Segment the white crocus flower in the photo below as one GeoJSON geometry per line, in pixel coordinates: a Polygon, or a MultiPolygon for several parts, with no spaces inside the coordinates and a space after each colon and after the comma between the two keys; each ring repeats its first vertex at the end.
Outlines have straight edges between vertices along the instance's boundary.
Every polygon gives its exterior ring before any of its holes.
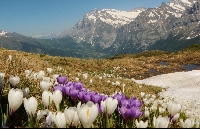
{"type": "Polygon", "coordinates": [[[37,120],[39,121],[43,116],[48,114],[49,112],[49,110],[47,109],[43,110],[38,110],[37,115],[37,120]]]}
{"type": "Polygon", "coordinates": [[[21,89],[15,89],[13,88],[9,91],[8,96],[9,109],[13,111],[14,112],[19,108],[22,103],[23,99],[23,93],[21,89]]]}
{"type": "Polygon", "coordinates": [[[55,90],[53,93],[53,94],[52,98],[56,106],[57,111],[59,111],[59,109],[60,111],[59,106],[62,100],[62,92],[59,90],[55,90]]]}
{"type": "Polygon", "coordinates": [[[178,103],[176,103],[171,101],[167,103],[167,108],[170,115],[173,116],[178,113],[181,109],[181,105],[178,103]]]}
{"type": "Polygon", "coordinates": [[[127,85],[123,84],[122,83],[123,90],[122,90],[124,94],[124,87],[127,85]]]}
{"type": "Polygon", "coordinates": [[[38,72],[36,77],[37,77],[38,80],[39,78],[40,82],[43,78],[45,74],[44,71],[42,71],[42,70],[38,72]]]}
{"type": "Polygon", "coordinates": [[[172,121],[175,121],[173,122],[177,121],[180,116],[180,113],[177,113],[177,114],[173,116],[172,121]]]}
{"type": "MultiPolygon", "coordinates": [[[[77,114],[77,108],[75,107],[68,107],[70,108],[66,107],[64,111],[66,121],[70,126],[71,124],[74,120],[74,118],[75,118],[77,114]]],[[[76,123],[77,119],[76,121],[77,118],[76,118],[75,121],[76,124],[77,122],[76,123]]],[[[79,118],[78,121],[79,123],[79,118]]]]}
{"type": "Polygon", "coordinates": [[[61,71],[62,69],[62,67],[58,66],[57,69],[57,71],[61,71]]]}
{"type": "Polygon", "coordinates": [[[12,61],[10,60],[12,60],[12,55],[9,55],[8,60],[12,61]]]}
{"type": "Polygon", "coordinates": [[[76,127],[78,125],[80,121],[79,120],[78,114],[77,110],[74,114],[74,118],[72,122],[76,127]]]}
{"type": "Polygon", "coordinates": [[[52,93],[49,91],[43,91],[42,96],[42,101],[45,107],[48,107],[52,102],[52,93]]]}
{"type": "Polygon", "coordinates": [[[24,98],[27,97],[30,92],[29,88],[28,87],[24,88],[26,89],[22,88],[23,96],[24,98]]]}
{"type": "Polygon", "coordinates": [[[81,106],[81,102],[78,103],[77,108],[77,112],[79,119],[81,122],[84,128],[90,128],[97,117],[98,115],[98,109],[94,103],[90,101],[89,100],[86,104],[82,104],[81,106]]]}
{"type": "Polygon", "coordinates": [[[105,100],[105,104],[104,113],[106,111],[106,107],[107,109],[108,114],[112,114],[115,110],[117,108],[118,102],[117,100],[112,98],[113,97],[109,97],[105,100]]]}
{"type": "Polygon", "coordinates": [[[57,76],[58,78],[59,74],[54,74],[53,76],[53,80],[56,81],[57,81],[57,76]]]}
{"type": "Polygon", "coordinates": [[[145,117],[149,117],[150,112],[149,111],[148,107],[145,106],[145,110],[144,113],[145,117]]]}
{"type": "Polygon", "coordinates": [[[47,117],[46,118],[46,122],[45,122],[47,127],[49,127],[50,128],[52,124],[54,116],[53,116],[52,112],[49,111],[47,117]]]}
{"type": "Polygon", "coordinates": [[[88,74],[86,72],[84,75],[83,73],[83,78],[86,79],[88,78],[88,74]]]}
{"type": "Polygon", "coordinates": [[[90,83],[92,83],[92,79],[90,79],[90,83]]]}
{"type": "Polygon", "coordinates": [[[140,92],[140,96],[143,97],[144,97],[145,93],[144,92],[140,92]]]}
{"type": "Polygon", "coordinates": [[[118,82],[117,80],[115,83],[116,86],[119,86],[120,84],[119,80],[118,82]]]}
{"type": "Polygon", "coordinates": [[[152,105],[151,107],[151,111],[155,112],[157,109],[157,105],[152,105]]]}
{"type": "Polygon", "coordinates": [[[164,113],[165,111],[165,109],[161,107],[159,107],[159,113],[164,113]]]}
{"type": "Polygon", "coordinates": [[[20,82],[20,78],[18,76],[14,76],[12,74],[9,78],[9,82],[13,85],[12,86],[16,87],[16,85],[20,82]]]}
{"type": "Polygon", "coordinates": [[[0,72],[0,77],[4,79],[5,75],[5,73],[0,72]]]}
{"type": "Polygon", "coordinates": [[[135,123],[137,128],[147,128],[148,124],[148,121],[145,122],[141,121],[138,122],[137,118],[135,121],[135,123]]]}
{"type": "Polygon", "coordinates": [[[43,92],[44,91],[48,91],[48,90],[51,85],[51,83],[47,81],[42,80],[41,82],[40,80],[40,86],[43,92]]]}
{"type": "Polygon", "coordinates": [[[4,79],[5,73],[0,73],[0,94],[3,88],[5,83],[4,79]],[[4,74],[4,75],[3,76],[3,74],[4,74]]]}
{"type": "Polygon", "coordinates": [[[192,118],[187,118],[184,122],[183,119],[180,119],[180,123],[182,128],[193,128],[194,124],[194,119],[192,118]]]}
{"type": "Polygon", "coordinates": [[[170,121],[169,117],[165,116],[166,117],[158,116],[158,117],[157,119],[154,115],[153,119],[153,123],[155,128],[168,128],[169,122],[170,121]]]}
{"type": "Polygon", "coordinates": [[[191,117],[192,119],[193,115],[193,112],[191,111],[186,110],[185,113],[186,117],[189,117],[187,118],[191,117]]]}
{"type": "Polygon", "coordinates": [[[31,71],[29,70],[25,70],[26,78],[30,75],[31,71]]]}
{"type": "Polygon", "coordinates": [[[200,126],[200,119],[199,118],[195,120],[195,128],[199,128],[200,126]]]}
{"type": "Polygon", "coordinates": [[[51,68],[47,68],[47,71],[50,75],[53,69],[51,68]]]}
{"type": "Polygon", "coordinates": [[[77,76],[75,79],[78,83],[79,79],[77,76]]]}
{"type": "Polygon", "coordinates": [[[58,128],[66,128],[66,125],[65,114],[59,111],[60,112],[55,113],[54,116],[54,120],[53,118],[54,122],[58,128]]]}
{"type": "Polygon", "coordinates": [[[35,97],[31,97],[28,99],[24,98],[24,106],[26,111],[30,116],[31,114],[34,115],[35,114],[38,106],[38,102],[36,98],[35,97]]]}

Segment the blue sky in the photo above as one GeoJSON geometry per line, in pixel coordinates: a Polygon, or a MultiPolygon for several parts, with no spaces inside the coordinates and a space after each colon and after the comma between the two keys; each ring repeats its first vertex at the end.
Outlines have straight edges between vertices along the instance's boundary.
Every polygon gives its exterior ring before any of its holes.
{"type": "Polygon", "coordinates": [[[74,26],[77,22],[83,18],[84,14],[91,12],[95,8],[102,10],[103,8],[114,9],[125,11],[131,10],[137,7],[144,7],[148,8],[149,7],[153,8],[161,5],[162,2],[168,2],[171,0],[0,0],[0,30],[11,32],[16,32],[23,35],[27,36],[40,35],[46,35],[56,30],[61,32],[74,26]]]}

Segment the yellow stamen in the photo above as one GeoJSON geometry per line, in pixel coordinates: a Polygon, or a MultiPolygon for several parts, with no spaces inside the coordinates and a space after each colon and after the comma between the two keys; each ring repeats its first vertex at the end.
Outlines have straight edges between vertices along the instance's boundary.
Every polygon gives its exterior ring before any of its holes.
{"type": "Polygon", "coordinates": [[[86,113],[87,117],[91,116],[90,115],[90,110],[88,109],[87,108],[86,113]]]}

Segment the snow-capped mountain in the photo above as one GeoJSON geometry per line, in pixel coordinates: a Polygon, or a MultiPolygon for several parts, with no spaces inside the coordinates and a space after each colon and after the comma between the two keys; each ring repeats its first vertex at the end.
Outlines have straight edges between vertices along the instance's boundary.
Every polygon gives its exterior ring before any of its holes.
{"type": "Polygon", "coordinates": [[[111,25],[116,28],[129,23],[135,19],[138,15],[140,13],[146,9],[142,8],[136,8],[138,9],[134,9],[129,11],[122,11],[114,9],[104,9],[99,11],[98,9],[93,9],[95,10],[90,13],[86,14],[86,17],[90,20],[92,20],[95,24],[98,20],[99,19],[104,22],[111,25]]]}
{"type": "Polygon", "coordinates": [[[2,36],[6,36],[6,32],[7,34],[8,32],[1,30],[0,31],[0,38],[2,36]]]}
{"type": "Polygon", "coordinates": [[[45,39],[57,38],[60,34],[60,31],[59,33],[56,29],[56,31],[49,33],[51,34],[45,35],[36,35],[32,36],[32,38],[45,39]]]}
{"type": "Polygon", "coordinates": [[[128,24],[132,21],[143,11],[145,11],[145,9],[143,8],[138,8],[128,11],[121,11],[114,9],[105,9],[101,10],[95,9],[91,12],[87,14],[84,15],[83,19],[78,22],[74,27],[61,33],[59,37],[63,37],[67,35],[72,36],[79,42],[82,41],[90,42],[93,45],[97,43],[102,47],[105,48],[109,47],[114,41],[116,37],[116,30],[122,26],[126,24],[128,24]]]}
{"type": "Polygon", "coordinates": [[[149,8],[146,10],[142,12],[130,23],[125,25],[118,29],[118,32],[116,38],[114,42],[111,46],[110,48],[112,49],[113,53],[117,52],[117,51],[121,53],[128,53],[139,52],[143,51],[148,50],[148,47],[152,45],[157,41],[163,39],[167,39],[169,35],[173,30],[174,23],[176,23],[179,19],[186,20],[186,19],[182,17],[186,10],[190,8],[194,5],[196,1],[192,0],[172,0],[168,3],[162,3],[161,6],[154,8],[149,8]]]}
{"type": "Polygon", "coordinates": [[[84,15],[83,19],[79,21],[76,25],[70,29],[63,32],[58,37],[63,37],[68,35],[74,37],[78,42],[83,41],[89,42],[93,45],[99,46],[105,49],[106,48],[112,47],[117,50],[121,46],[123,50],[125,46],[129,46],[131,50],[131,48],[135,48],[143,50],[146,50],[148,46],[152,44],[156,41],[160,39],[166,39],[168,34],[172,29],[173,24],[181,17],[185,10],[191,7],[197,0],[172,0],[167,3],[161,3],[161,5],[155,8],[147,8],[149,9],[141,8],[136,8],[132,10],[128,11],[122,11],[114,9],[105,9],[101,10],[95,9],[91,12],[84,15]]]}

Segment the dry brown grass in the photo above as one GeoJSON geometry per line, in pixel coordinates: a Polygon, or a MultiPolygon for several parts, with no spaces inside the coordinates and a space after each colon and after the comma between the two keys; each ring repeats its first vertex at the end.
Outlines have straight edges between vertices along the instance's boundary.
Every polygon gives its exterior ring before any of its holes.
{"type": "MultiPolygon", "coordinates": [[[[27,97],[34,96],[41,100],[41,95],[42,93],[39,85],[39,81],[29,80],[25,79],[25,70],[31,70],[37,72],[41,70],[45,71],[45,75],[51,77],[55,74],[67,75],[69,81],[74,81],[77,76],[79,72],[84,73],[88,73],[88,79],[83,79],[81,74],[79,81],[83,83],[85,87],[92,91],[111,95],[116,91],[122,91],[122,84],[126,84],[125,89],[125,94],[130,97],[136,97],[140,98],[139,93],[142,92],[153,94],[158,94],[161,90],[161,88],[152,86],[141,85],[135,83],[130,80],[130,78],[141,79],[152,76],[157,75],[158,73],[153,73],[149,72],[150,69],[154,69],[160,73],[159,74],[166,73],[177,71],[183,71],[180,66],[180,64],[200,64],[200,51],[190,52],[183,52],[167,54],[168,53],[162,53],[158,55],[150,56],[142,56],[138,57],[134,56],[129,56],[118,59],[90,59],[90,60],[74,58],[66,57],[53,57],[48,55],[42,56],[39,54],[27,53],[19,51],[11,51],[3,49],[0,49],[0,71],[6,74],[5,78],[6,86],[4,90],[4,94],[7,94],[9,90],[9,84],[8,80],[11,75],[16,75],[20,77],[20,83],[18,86],[21,88],[29,87],[31,94],[27,97]],[[96,75],[103,76],[103,73],[111,74],[115,75],[115,77],[99,79],[96,75]],[[53,68],[53,72],[51,75],[47,75],[46,68],[53,68]],[[115,81],[119,81],[121,84],[120,86],[115,86],[110,83],[115,81]],[[165,62],[169,64],[167,66],[163,66],[158,64],[160,62],[165,62]],[[8,55],[12,55],[12,62],[8,61],[8,55]],[[56,70],[58,66],[62,67],[61,71],[56,70]],[[92,78],[93,82],[91,85],[88,81],[92,78]],[[120,69],[114,70],[113,66],[114,67],[118,67],[119,65],[120,69]],[[123,78],[115,78],[120,75],[123,78]],[[107,84],[107,80],[109,80],[112,82],[108,83],[107,84]],[[141,75],[145,73],[145,77],[141,75]],[[140,85],[142,88],[139,88],[140,85]]],[[[20,112],[25,115],[24,109],[20,112]]]]}

